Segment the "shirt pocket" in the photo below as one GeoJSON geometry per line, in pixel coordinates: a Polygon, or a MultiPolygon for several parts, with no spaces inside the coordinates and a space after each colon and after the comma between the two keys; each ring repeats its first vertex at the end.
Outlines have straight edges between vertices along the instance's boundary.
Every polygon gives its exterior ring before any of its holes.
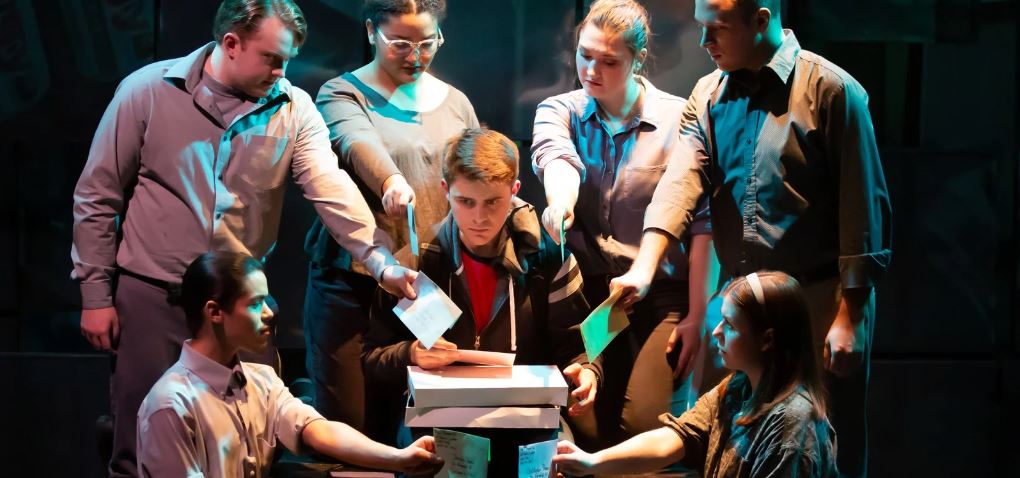
{"type": "Polygon", "coordinates": [[[237,152],[231,160],[234,164],[234,172],[245,182],[258,189],[274,189],[281,186],[286,179],[289,169],[289,161],[284,160],[288,155],[289,138],[285,137],[258,135],[248,135],[242,137],[242,142],[237,152]]]}
{"type": "Polygon", "coordinates": [[[641,219],[651,200],[653,194],[658,183],[665,171],[667,165],[634,165],[624,167],[623,188],[620,195],[620,204],[629,211],[641,213],[641,219]]]}

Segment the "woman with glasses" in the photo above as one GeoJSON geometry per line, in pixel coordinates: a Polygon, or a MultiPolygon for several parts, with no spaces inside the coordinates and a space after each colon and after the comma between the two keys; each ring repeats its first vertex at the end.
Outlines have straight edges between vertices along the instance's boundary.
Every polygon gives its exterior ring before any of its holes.
{"type": "MultiPolygon", "coordinates": [[[[466,129],[480,126],[472,105],[462,92],[428,73],[428,67],[445,40],[439,26],[445,12],[445,0],[366,0],[363,11],[368,40],[374,49],[372,62],[329,81],[320,88],[316,103],[330,131],[330,138],[341,165],[357,181],[374,212],[377,223],[395,242],[393,251],[408,244],[409,237],[407,211],[411,205],[419,237],[448,214],[448,204],[441,186],[441,156],[446,142],[466,129]]],[[[372,410],[385,410],[384,402],[402,398],[386,396],[387,391],[374,392],[365,382],[361,365],[362,339],[376,282],[336,241],[317,220],[306,237],[306,249],[311,257],[304,310],[304,321],[308,371],[315,385],[315,407],[328,419],[343,421],[365,431],[379,441],[393,443],[395,437],[383,436],[372,410]]]]}
{"type": "MultiPolygon", "coordinates": [[[[563,238],[577,259],[584,277],[585,296],[592,306],[602,303],[616,287],[609,280],[626,272],[635,258],[644,229],[651,227],[664,228],[676,218],[644,216],[656,186],[677,146],[680,121],[685,100],[657,89],[640,73],[648,59],[649,19],[644,8],[634,0],[596,0],[577,29],[575,59],[581,89],[548,98],[537,107],[533,133],[532,156],[535,172],[543,182],[549,206],[543,212],[542,223],[553,238],[563,238]]],[[[635,304],[622,304],[629,312],[630,325],[603,351],[604,381],[590,427],[573,426],[575,437],[584,447],[601,448],[659,426],[658,416],[664,412],[682,413],[696,397],[688,382],[704,335],[703,326],[710,273],[711,238],[707,224],[707,201],[691,228],[691,234],[674,241],[668,257],[661,263],[646,299],[635,304]]]]}

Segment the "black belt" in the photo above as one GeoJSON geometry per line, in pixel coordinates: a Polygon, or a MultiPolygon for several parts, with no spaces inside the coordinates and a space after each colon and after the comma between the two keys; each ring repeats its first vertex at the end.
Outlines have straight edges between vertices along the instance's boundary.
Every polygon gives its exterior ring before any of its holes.
{"type": "Polygon", "coordinates": [[[164,281],[135,273],[125,269],[119,269],[119,274],[124,275],[162,289],[167,292],[167,302],[173,305],[179,305],[181,294],[181,283],[164,281]]]}

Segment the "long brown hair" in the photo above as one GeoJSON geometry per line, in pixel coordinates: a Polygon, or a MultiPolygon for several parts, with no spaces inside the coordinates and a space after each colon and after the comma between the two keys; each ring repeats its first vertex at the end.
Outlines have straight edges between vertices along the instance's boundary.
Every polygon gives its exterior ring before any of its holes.
{"type": "MultiPolygon", "coordinates": [[[[812,326],[809,309],[801,287],[797,280],[783,272],[764,271],[756,273],[763,293],[762,301],[758,300],[747,277],[734,279],[722,294],[747,317],[755,337],[762,337],[768,329],[772,329],[772,346],[765,351],[761,379],[735,424],[745,426],[753,423],[766,414],[776,405],[801,388],[812,398],[816,418],[824,418],[826,397],[821,381],[819,361],[813,342],[812,326]]],[[[751,386],[744,373],[734,373],[724,382],[721,397],[727,396],[727,390],[737,393],[743,392],[742,388],[751,386]]]]}

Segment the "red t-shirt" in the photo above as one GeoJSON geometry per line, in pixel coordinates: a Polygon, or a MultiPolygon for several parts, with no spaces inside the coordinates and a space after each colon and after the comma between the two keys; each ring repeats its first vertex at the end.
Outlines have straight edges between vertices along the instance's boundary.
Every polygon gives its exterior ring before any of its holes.
{"type": "Polygon", "coordinates": [[[489,322],[495,296],[497,281],[497,272],[493,266],[486,262],[480,261],[463,250],[461,255],[469,296],[471,302],[475,325],[476,335],[480,333],[489,322]]]}

